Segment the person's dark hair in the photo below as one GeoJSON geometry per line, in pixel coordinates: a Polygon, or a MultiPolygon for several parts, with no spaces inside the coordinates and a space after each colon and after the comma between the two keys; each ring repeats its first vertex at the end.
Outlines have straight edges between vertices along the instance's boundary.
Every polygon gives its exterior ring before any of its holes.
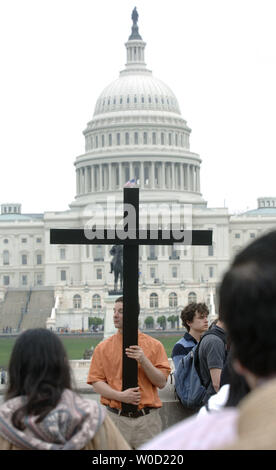
{"type": "Polygon", "coordinates": [[[205,314],[209,315],[209,311],[207,305],[204,303],[197,303],[193,302],[189,304],[182,310],[181,314],[181,318],[183,326],[185,326],[188,332],[190,331],[190,328],[187,322],[192,322],[195,316],[196,312],[205,314]]]}
{"type": "Polygon", "coordinates": [[[55,408],[61,398],[62,392],[66,389],[72,389],[71,380],[70,367],[66,352],[61,341],[55,333],[46,329],[39,328],[37,329],[30,329],[20,334],[15,343],[12,352],[9,363],[8,372],[9,380],[5,398],[7,400],[11,399],[18,396],[26,396],[26,401],[22,407],[15,411],[12,418],[13,425],[20,430],[24,430],[24,416],[29,415],[38,415],[37,422],[41,421],[51,410],[55,408]]]}
{"type": "MultiPolygon", "coordinates": [[[[123,296],[118,297],[115,301],[115,303],[120,302],[124,303],[123,302],[123,296]]],[[[138,316],[140,313],[140,305],[138,302],[138,316]]]]}
{"type": "Polygon", "coordinates": [[[220,387],[226,384],[229,384],[229,393],[225,407],[233,407],[237,406],[240,402],[250,391],[250,389],[244,377],[236,372],[233,366],[233,358],[232,349],[230,348],[226,361],[222,370],[220,383],[220,387]]]}
{"type": "Polygon", "coordinates": [[[276,372],[276,337],[275,333],[276,327],[276,232],[273,231],[257,239],[238,254],[234,260],[229,270],[225,275],[220,287],[220,316],[225,325],[231,340],[234,354],[245,368],[257,376],[266,377],[276,372]]]}

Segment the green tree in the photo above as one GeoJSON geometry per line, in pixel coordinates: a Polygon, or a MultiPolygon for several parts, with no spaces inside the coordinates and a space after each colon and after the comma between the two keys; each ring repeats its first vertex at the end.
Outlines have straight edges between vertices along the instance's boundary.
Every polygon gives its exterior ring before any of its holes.
{"type": "Polygon", "coordinates": [[[165,328],[166,330],[166,318],[164,315],[159,317],[158,316],[157,321],[164,331],[165,328]]]}
{"type": "Polygon", "coordinates": [[[89,317],[88,321],[89,323],[89,327],[94,326],[98,326],[103,324],[103,319],[102,319],[98,317],[89,317]]]}
{"type": "Polygon", "coordinates": [[[179,317],[176,315],[172,315],[167,318],[167,319],[171,324],[171,328],[173,329],[175,328],[175,324],[177,321],[179,317]]]}
{"type": "Polygon", "coordinates": [[[146,328],[153,328],[154,326],[154,320],[152,316],[148,316],[145,320],[144,322],[146,326],[146,328]]]}

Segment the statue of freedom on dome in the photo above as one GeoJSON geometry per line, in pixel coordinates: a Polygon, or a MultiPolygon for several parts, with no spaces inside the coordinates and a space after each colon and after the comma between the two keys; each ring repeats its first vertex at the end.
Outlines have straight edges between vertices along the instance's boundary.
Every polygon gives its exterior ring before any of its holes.
{"type": "Polygon", "coordinates": [[[129,40],[142,40],[142,38],[139,33],[138,26],[137,24],[139,15],[135,7],[132,12],[131,18],[133,22],[132,27],[132,32],[129,38],[129,40]]]}
{"type": "Polygon", "coordinates": [[[132,12],[132,14],[131,19],[133,20],[133,24],[135,24],[136,25],[138,21],[138,17],[139,17],[136,7],[135,7],[132,12]]]}

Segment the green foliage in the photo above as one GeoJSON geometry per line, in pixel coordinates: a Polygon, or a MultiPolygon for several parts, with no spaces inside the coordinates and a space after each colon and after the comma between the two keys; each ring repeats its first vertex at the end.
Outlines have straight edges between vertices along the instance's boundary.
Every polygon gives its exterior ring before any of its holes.
{"type": "Polygon", "coordinates": [[[94,326],[102,325],[103,323],[103,319],[102,319],[98,317],[89,317],[88,319],[89,327],[94,326]]]}
{"type": "Polygon", "coordinates": [[[171,323],[171,327],[174,328],[175,328],[175,323],[179,322],[179,316],[177,315],[172,315],[168,317],[167,320],[171,323]]]}
{"type": "Polygon", "coordinates": [[[159,323],[161,327],[166,327],[166,318],[163,314],[163,316],[161,316],[157,318],[157,322],[159,323]]]}
{"type": "Polygon", "coordinates": [[[152,316],[148,316],[145,320],[144,322],[147,328],[153,328],[154,324],[154,318],[152,316]]]}

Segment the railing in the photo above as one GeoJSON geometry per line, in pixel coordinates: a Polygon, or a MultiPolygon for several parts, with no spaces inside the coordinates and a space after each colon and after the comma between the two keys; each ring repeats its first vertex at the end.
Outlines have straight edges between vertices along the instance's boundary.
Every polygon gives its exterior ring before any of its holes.
{"type": "Polygon", "coordinates": [[[17,328],[19,332],[21,325],[23,321],[24,316],[28,313],[28,307],[30,302],[31,294],[31,288],[28,293],[28,294],[25,307],[22,307],[21,309],[21,313],[20,320],[19,320],[17,328]]]}

